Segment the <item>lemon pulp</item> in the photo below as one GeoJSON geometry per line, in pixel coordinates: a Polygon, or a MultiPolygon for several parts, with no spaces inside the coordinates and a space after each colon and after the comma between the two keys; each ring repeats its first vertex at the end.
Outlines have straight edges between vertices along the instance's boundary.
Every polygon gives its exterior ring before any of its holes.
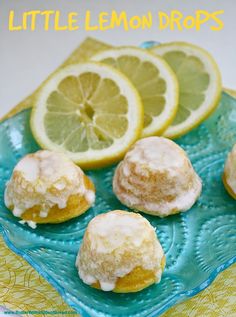
{"type": "Polygon", "coordinates": [[[135,89],[123,75],[107,66],[96,63],[87,63],[69,66],[54,74],[42,87],[36,99],[34,108],[31,117],[31,127],[34,135],[39,144],[44,148],[66,152],[69,157],[84,167],[94,167],[107,164],[118,159],[139,136],[142,129],[143,115],[139,97],[135,89]]]}
{"type": "Polygon", "coordinates": [[[174,118],[177,110],[178,98],[178,84],[175,76],[173,72],[165,61],[142,49],[131,47],[121,47],[107,50],[99,53],[92,57],[92,60],[99,61],[107,64],[119,70],[130,80],[137,90],[140,95],[144,109],[144,128],[142,136],[159,135],[168,127],[174,118]]]}

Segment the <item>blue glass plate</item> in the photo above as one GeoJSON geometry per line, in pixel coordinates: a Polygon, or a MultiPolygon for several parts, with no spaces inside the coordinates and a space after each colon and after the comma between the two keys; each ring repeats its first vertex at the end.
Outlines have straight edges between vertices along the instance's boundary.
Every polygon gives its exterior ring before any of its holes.
{"type": "Polygon", "coordinates": [[[111,182],[115,166],[109,168],[87,172],[95,183],[97,191],[96,205],[83,215],[64,224],[52,225],[39,225],[35,231],[24,225],[19,224],[17,219],[5,208],[3,201],[4,186],[11,174],[13,167],[21,157],[30,152],[36,151],[38,147],[33,138],[29,126],[30,111],[25,111],[0,124],[0,221],[4,238],[8,246],[15,252],[24,258],[44,277],[54,286],[63,297],[67,303],[84,316],[155,316],[159,315],[176,303],[194,295],[209,285],[214,279],[218,273],[236,261],[236,203],[226,192],[221,180],[224,162],[228,152],[236,141],[236,101],[224,92],[218,109],[210,119],[193,131],[177,141],[187,152],[196,170],[203,181],[203,191],[199,200],[190,211],[163,219],[157,217],[144,215],[151,223],[155,227],[167,257],[167,265],[161,283],[134,294],[121,294],[107,293],[87,287],[79,278],[74,265],[76,254],[78,250],[87,224],[95,215],[115,209],[128,209],[119,203],[112,192],[111,182]]]}

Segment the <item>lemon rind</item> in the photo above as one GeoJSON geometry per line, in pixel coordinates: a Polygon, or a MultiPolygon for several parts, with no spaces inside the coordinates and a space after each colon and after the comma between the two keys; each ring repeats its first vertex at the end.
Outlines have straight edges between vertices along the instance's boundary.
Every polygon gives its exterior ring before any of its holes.
{"type": "Polygon", "coordinates": [[[211,68],[215,73],[214,83],[215,81],[215,91],[212,97],[211,101],[207,107],[207,111],[204,112],[199,115],[198,114],[196,119],[189,123],[184,127],[178,127],[178,125],[174,126],[169,126],[163,135],[166,137],[175,139],[185,134],[190,131],[196,127],[211,115],[217,107],[221,96],[222,88],[221,75],[218,66],[213,58],[210,53],[209,53],[204,49],[196,45],[184,42],[169,42],[171,43],[166,43],[155,46],[150,49],[153,53],[158,55],[158,51],[160,51],[164,48],[163,52],[167,52],[170,47],[170,52],[174,48],[181,51],[181,47],[186,54],[186,48],[191,51],[192,54],[198,57],[203,55],[205,58],[200,60],[204,63],[204,67],[206,65],[205,61],[208,61],[208,66],[209,64],[211,68]],[[199,55],[195,53],[198,51],[199,55]]]}

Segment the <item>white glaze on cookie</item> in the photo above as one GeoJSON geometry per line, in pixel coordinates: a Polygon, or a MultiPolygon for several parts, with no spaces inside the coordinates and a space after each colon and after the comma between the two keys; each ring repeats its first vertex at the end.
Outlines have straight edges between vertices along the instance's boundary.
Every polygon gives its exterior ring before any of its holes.
{"type": "Polygon", "coordinates": [[[132,271],[135,267],[141,267],[144,269],[153,271],[156,277],[156,282],[160,281],[162,272],[161,263],[164,254],[161,246],[156,236],[155,230],[146,219],[139,214],[117,210],[97,216],[89,223],[76,261],[76,266],[78,267],[79,275],[84,282],[90,285],[98,281],[102,290],[109,291],[114,289],[118,278],[123,277],[132,271]]]}
{"type": "Polygon", "coordinates": [[[163,217],[176,212],[188,210],[195,202],[201,192],[202,185],[199,177],[194,170],[184,150],[172,141],[162,137],[150,137],[138,141],[126,155],[124,159],[117,167],[113,180],[113,188],[114,192],[120,201],[125,205],[135,210],[139,210],[151,214],[163,217]]]}
{"type": "Polygon", "coordinates": [[[72,195],[84,195],[89,204],[93,203],[95,199],[95,194],[91,190],[87,190],[84,183],[84,174],[82,170],[63,154],[49,151],[40,151],[28,155],[21,159],[14,169],[10,181],[7,183],[5,193],[5,203],[8,208],[13,208],[13,214],[19,218],[26,210],[35,206],[39,205],[42,209],[39,215],[41,217],[47,217],[50,208],[56,205],[61,209],[66,208],[68,199],[72,195]]]}
{"type": "Polygon", "coordinates": [[[233,194],[236,195],[236,143],[233,147],[232,151],[229,153],[226,161],[224,170],[225,180],[230,188],[233,194]]]}

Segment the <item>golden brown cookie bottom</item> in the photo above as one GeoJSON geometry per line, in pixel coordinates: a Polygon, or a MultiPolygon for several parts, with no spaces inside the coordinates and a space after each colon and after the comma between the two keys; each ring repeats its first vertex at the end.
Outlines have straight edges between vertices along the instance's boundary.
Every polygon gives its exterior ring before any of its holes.
{"type": "MultiPolygon", "coordinates": [[[[27,210],[22,214],[21,219],[28,221],[34,221],[35,223],[42,224],[50,223],[52,224],[61,223],[67,221],[80,215],[87,211],[90,207],[90,205],[87,201],[84,196],[76,195],[71,195],[68,200],[65,208],[61,209],[55,204],[49,211],[47,217],[40,217],[39,215],[42,208],[40,205],[35,206],[27,210]]],[[[87,190],[95,191],[95,188],[91,180],[86,176],[84,176],[84,183],[87,190]]],[[[12,210],[14,206],[10,209],[12,210]]]]}
{"type": "Polygon", "coordinates": [[[232,189],[227,182],[225,174],[223,174],[222,178],[225,189],[226,189],[230,196],[236,200],[236,195],[232,189]]]}
{"type": "MultiPolygon", "coordinates": [[[[113,288],[113,292],[119,293],[123,293],[136,292],[140,291],[156,282],[156,278],[154,272],[150,270],[143,269],[142,267],[136,267],[129,273],[123,277],[117,279],[117,280],[114,290],[113,288]]],[[[161,266],[162,272],[164,271],[165,263],[165,257],[164,255],[161,261],[161,266]]],[[[93,287],[97,289],[101,289],[100,284],[98,281],[97,282],[91,285],[93,287]]]]}

